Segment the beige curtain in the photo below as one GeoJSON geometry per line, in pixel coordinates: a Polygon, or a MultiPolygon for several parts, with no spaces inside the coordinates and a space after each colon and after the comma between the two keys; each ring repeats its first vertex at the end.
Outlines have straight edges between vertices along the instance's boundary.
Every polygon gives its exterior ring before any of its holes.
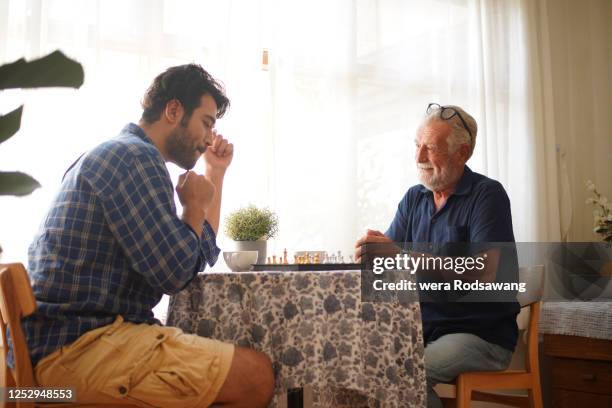
{"type": "Polygon", "coordinates": [[[586,180],[593,180],[601,193],[612,198],[612,116],[609,111],[612,103],[612,3],[607,0],[574,1],[570,0],[523,0],[522,5],[527,43],[528,96],[526,108],[530,116],[533,150],[524,165],[531,168],[528,173],[533,182],[533,211],[532,215],[533,237],[540,241],[590,241],[599,239],[592,231],[593,225],[592,207],[585,203],[588,193],[585,186],[586,180]]]}

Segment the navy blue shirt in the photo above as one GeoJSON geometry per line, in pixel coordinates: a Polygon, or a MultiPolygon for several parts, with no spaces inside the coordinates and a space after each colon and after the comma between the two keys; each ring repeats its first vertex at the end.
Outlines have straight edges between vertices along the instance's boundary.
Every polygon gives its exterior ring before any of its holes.
{"type": "MultiPolygon", "coordinates": [[[[389,238],[398,243],[422,243],[443,244],[455,242],[481,243],[514,242],[510,204],[507,194],[500,183],[475,172],[466,166],[454,192],[440,209],[436,211],[432,192],[422,185],[417,185],[410,188],[398,205],[398,210],[386,234],[389,238]]],[[[518,302],[421,302],[424,339],[426,344],[446,334],[462,332],[474,334],[489,342],[497,344],[509,350],[514,350],[518,334],[516,316],[520,309],[518,302]]],[[[516,258],[499,262],[510,262],[510,267],[517,271],[516,258]]]]}

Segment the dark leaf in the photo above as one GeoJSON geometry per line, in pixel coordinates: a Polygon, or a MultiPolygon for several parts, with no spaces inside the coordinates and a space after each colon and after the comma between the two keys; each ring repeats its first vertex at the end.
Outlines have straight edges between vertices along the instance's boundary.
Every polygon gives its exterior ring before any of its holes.
{"type": "Polygon", "coordinates": [[[71,87],[78,88],[83,84],[84,74],[81,64],[67,57],[61,51],[54,51],[53,53],[41,58],[27,62],[23,58],[12,63],[0,66],[0,89],[23,88],[56,87],[71,87]]]}
{"type": "Polygon", "coordinates": [[[25,173],[17,172],[0,172],[0,195],[5,195],[24,196],[29,194],[41,186],[35,179],[25,173]]]}
{"type": "Polygon", "coordinates": [[[23,105],[4,116],[0,116],[0,144],[7,140],[19,130],[23,108],[23,105]]]}

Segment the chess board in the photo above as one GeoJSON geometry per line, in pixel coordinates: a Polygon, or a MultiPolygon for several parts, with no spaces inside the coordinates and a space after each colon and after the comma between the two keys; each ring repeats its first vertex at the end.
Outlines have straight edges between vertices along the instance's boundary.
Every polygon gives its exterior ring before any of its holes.
{"type": "Polygon", "coordinates": [[[324,271],[347,270],[361,270],[362,266],[360,263],[327,263],[323,264],[319,263],[320,264],[254,264],[252,271],[324,271]]]}

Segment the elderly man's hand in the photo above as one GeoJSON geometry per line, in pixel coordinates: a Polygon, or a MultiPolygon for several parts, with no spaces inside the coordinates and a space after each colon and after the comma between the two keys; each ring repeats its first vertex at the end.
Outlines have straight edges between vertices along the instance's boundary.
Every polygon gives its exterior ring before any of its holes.
{"type": "Polygon", "coordinates": [[[400,252],[400,248],[397,247],[392,240],[379,231],[368,229],[365,235],[358,240],[355,245],[355,259],[357,263],[362,262],[362,259],[367,262],[371,261],[374,257],[393,257],[400,252]]]}

